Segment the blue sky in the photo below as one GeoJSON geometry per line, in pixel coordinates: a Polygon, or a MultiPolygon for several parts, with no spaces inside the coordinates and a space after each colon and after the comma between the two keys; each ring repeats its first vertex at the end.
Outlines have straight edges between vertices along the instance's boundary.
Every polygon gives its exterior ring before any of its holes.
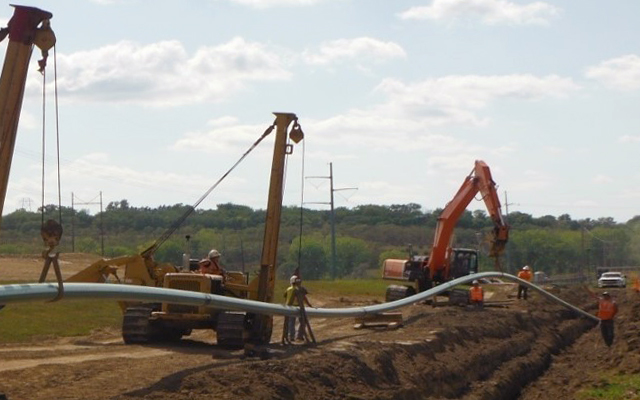
{"type": "MultiPolygon", "coordinates": [[[[364,204],[420,204],[425,211],[442,207],[450,200],[478,158],[488,162],[502,198],[508,194],[509,209],[539,216],[569,214],[573,219],[611,217],[622,223],[640,214],[640,2],[633,0],[614,1],[570,0],[560,2],[491,0],[325,0],[69,1],[54,0],[28,4],[54,13],[51,23],[58,40],[55,53],[59,104],[62,205],[71,206],[71,192],[77,202],[95,202],[102,191],[104,204],[126,198],[135,207],[193,203],[226,172],[273,121],[272,111],[296,112],[307,137],[288,160],[285,204],[299,205],[303,197],[307,207],[324,208],[329,200],[329,180],[309,177],[327,176],[332,162],[335,188],[358,188],[336,192],[335,206],[353,207],[364,204]]],[[[32,58],[4,214],[22,207],[34,210],[41,204],[42,80],[36,68],[37,51],[32,58]]],[[[227,202],[265,208],[272,149],[271,139],[264,142],[200,205],[205,209],[227,202]]],[[[53,75],[53,56],[47,69],[45,203],[57,203],[53,75]]],[[[3,26],[14,11],[6,2],[0,16],[3,26]]],[[[468,209],[485,209],[481,202],[473,202],[468,209]]],[[[94,204],[77,207],[97,211],[94,204]]]]}

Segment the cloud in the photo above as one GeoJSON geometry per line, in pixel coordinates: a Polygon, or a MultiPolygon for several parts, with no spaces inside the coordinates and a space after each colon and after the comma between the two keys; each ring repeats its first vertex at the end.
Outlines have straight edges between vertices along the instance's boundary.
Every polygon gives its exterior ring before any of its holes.
{"type": "Polygon", "coordinates": [[[401,46],[393,42],[385,42],[374,38],[366,37],[361,37],[353,39],[340,39],[329,42],[323,43],[318,51],[314,53],[308,50],[303,53],[303,59],[307,64],[322,65],[339,62],[342,60],[363,60],[382,61],[393,58],[402,58],[406,57],[406,53],[401,46]]]}
{"type": "Polygon", "coordinates": [[[624,135],[620,137],[619,136],[618,142],[621,143],[640,143],[640,135],[632,136],[634,135],[624,135]]]}
{"type": "Polygon", "coordinates": [[[486,107],[491,101],[502,99],[529,100],[538,100],[548,97],[565,97],[571,92],[580,88],[569,78],[564,78],[554,75],[539,77],[527,74],[519,75],[487,76],[472,75],[460,76],[449,76],[408,84],[396,79],[386,79],[379,84],[376,90],[387,95],[388,100],[385,106],[387,113],[405,117],[420,118],[433,124],[440,125],[446,123],[460,123],[481,125],[487,123],[473,111],[486,107]]]}
{"type": "Polygon", "coordinates": [[[276,7],[301,6],[311,6],[328,0],[230,0],[231,2],[247,6],[254,8],[261,9],[276,7]]]}
{"type": "MultiPolygon", "coordinates": [[[[394,79],[383,80],[375,90],[383,94],[384,98],[381,102],[368,108],[352,109],[325,119],[305,119],[302,123],[305,131],[314,132],[314,144],[319,147],[308,150],[318,153],[329,152],[333,158],[348,158],[365,148],[372,150],[383,157],[390,152],[400,153],[428,151],[430,161],[440,169],[445,165],[471,165],[479,153],[497,156],[514,153],[514,144],[495,147],[485,146],[459,139],[448,133],[448,127],[455,125],[481,125],[489,122],[479,113],[493,102],[505,99],[531,101],[551,97],[562,97],[579,88],[571,80],[554,76],[537,77],[530,75],[507,75],[503,76],[452,76],[409,83],[394,79]]],[[[201,151],[213,154],[220,151],[240,151],[255,139],[266,126],[241,124],[233,117],[223,117],[208,122],[208,128],[187,133],[174,144],[173,150],[201,151]]]]}
{"type": "Polygon", "coordinates": [[[609,176],[602,174],[598,174],[593,178],[593,182],[597,184],[605,184],[613,182],[613,179],[609,176]]]}
{"type": "MultiPolygon", "coordinates": [[[[164,41],[146,45],[125,41],[93,50],[58,56],[58,85],[60,95],[76,101],[133,103],[155,106],[181,105],[207,101],[221,102],[245,88],[249,82],[287,80],[291,77],[284,60],[266,45],[236,37],[228,42],[215,46],[199,48],[193,55],[188,54],[183,45],[177,41],[164,41]]],[[[29,87],[35,89],[41,84],[30,80],[29,87]]]]}
{"type": "Polygon", "coordinates": [[[255,142],[268,125],[259,125],[241,124],[237,123],[237,119],[233,117],[224,117],[210,121],[207,125],[211,127],[210,129],[201,131],[187,132],[183,137],[176,141],[172,147],[173,150],[184,151],[199,151],[212,154],[227,152],[237,152],[241,149],[246,149],[250,144],[255,142]]]}
{"type": "Polygon", "coordinates": [[[607,87],[618,90],[629,91],[640,89],[640,56],[634,54],[630,54],[601,62],[598,66],[589,67],[586,72],[586,77],[593,79],[602,83],[607,87]]]}
{"type": "Polygon", "coordinates": [[[399,18],[407,20],[411,19],[418,20],[456,20],[465,19],[469,20],[478,19],[484,24],[489,25],[507,24],[512,25],[543,25],[548,24],[550,20],[560,14],[560,9],[548,3],[539,1],[522,5],[504,0],[433,0],[429,6],[416,6],[400,13],[399,18]]]}

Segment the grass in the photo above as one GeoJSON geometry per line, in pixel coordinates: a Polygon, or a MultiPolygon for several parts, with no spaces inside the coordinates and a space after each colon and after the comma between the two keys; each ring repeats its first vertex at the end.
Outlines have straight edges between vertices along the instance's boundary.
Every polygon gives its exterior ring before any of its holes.
{"type": "MultiPolygon", "coordinates": [[[[309,292],[311,297],[314,293],[330,296],[365,296],[383,298],[387,287],[391,282],[380,279],[352,279],[350,280],[307,280],[303,281],[303,285],[309,292]]],[[[274,299],[278,302],[285,290],[289,286],[289,282],[283,280],[276,282],[274,299]]]]}
{"type": "Polygon", "coordinates": [[[615,375],[604,377],[601,383],[598,387],[579,391],[576,398],[580,400],[634,400],[640,398],[640,374],[634,374],[632,375],[615,375]]]}
{"type": "Polygon", "coordinates": [[[0,343],[8,343],[27,342],[48,336],[77,336],[86,335],[95,329],[109,327],[120,327],[122,316],[120,309],[115,301],[99,300],[64,300],[56,303],[19,303],[6,305],[0,312],[0,343]]]}

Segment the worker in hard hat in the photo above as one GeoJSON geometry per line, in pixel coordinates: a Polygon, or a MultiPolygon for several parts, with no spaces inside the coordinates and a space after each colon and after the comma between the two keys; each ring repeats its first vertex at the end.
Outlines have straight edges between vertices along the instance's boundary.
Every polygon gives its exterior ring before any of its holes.
{"type": "MultiPolygon", "coordinates": [[[[531,268],[526,264],[518,273],[517,277],[528,282],[531,282],[533,275],[531,268]]],[[[527,298],[528,287],[524,285],[520,284],[518,287],[518,291],[517,298],[519,299],[522,297],[525,301],[527,298]]]]}
{"type": "Polygon", "coordinates": [[[483,289],[480,285],[478,280],[474,280],[469,290],[469,301],[471,305],[475,308],[482,309],[484,302],[484,293],[483,289]]]}
{"type": "MultiPolygon", "coordinates": [[[[300,304],[299,299],[302,299],[303,303],[310,307],[313,307],[307,298],[308,290],[301,284],[302,280],[299,276],[293,275],[290,279],[290,285],[286,290],[284,295],[285,297],[285,304],[289,306],[299,306],[300,304]]],[[[287,337],[289,341],[299,340],[300,341],[304,340],[305,332],[306,322],[302,317],[298,318],[291,316],[285,318],[286,329],[287,337]],[[299,319],[299,325],[296,333],[296,320],[299,319]]]]}
{"type": "Polygon", "coordinates": [[[599,299],[598,317],[600,318],[601,333],[606,345],[609,347],[612,345],[614,338],[614,318],[618,311],[618,306],[609,293],[605,291],[599,299]]]}
{"type": "Polygon", "coordinates": [[[201,274],[219,275],[224,276],[225,271],[220,262],[221,253],[217,249],[212,249],[208,254],[207,258],[203,259],[198,262],[199,269],[201,274]]]}
{"type": "Polygon", "coordinates": [[[601,329],[601,334],[606,345],[609,347],[613,344],[614,336],[614,318],[618,312],[618,306],[617,304],[609,292],[605,291],[599,296],[586,286],[585,287],[592,297],[598,299],[598,310],[597,315],[600,320],[599,324],[601,329]]]}

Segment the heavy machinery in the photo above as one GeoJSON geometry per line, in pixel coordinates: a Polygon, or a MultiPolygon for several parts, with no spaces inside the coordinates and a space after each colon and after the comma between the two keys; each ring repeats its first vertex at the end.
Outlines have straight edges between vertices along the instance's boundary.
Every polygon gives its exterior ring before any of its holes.
{"type": "MultiPolygon", "coordinates": [[[[159,241],[141,254],[99,261],[66,280],[66,282],[86,282],[105,283],[111,281],[127,284],[159,287],[208,293],[267,302],[271,302],[274,293],[278,243],[282,206],[285,157],[292,153],[293,145],[287,142],[287,131],[290,124],[294,123],[289,133],[289,138],[296,143],[303,139],[303,134],[295,114],[289,113],[276,113],[275,123],[269,127],[253,147],[275,128],[276,132],[260,269],[258,276],[251,280],[246,272],[226,272],[223,276],[186,272],[173,265],[157,263],[153,258],[153,254],[159,245],[159,241]],[[119,268],[125,269],[122,279],[116,274],[119,268]]],[[[185,335],[189,335],[193,329],[215,329],[218,344],[227,347],[242,347],[245,343],[258,344],[268,344],[271,338],[273,323],[272,316],[233,311],[221,311],[208,308],[166,303],[142,303],[120,302],[123,313],[122,335],[125,343],[146,343],[156,341],[177,340],[185,335]]]]}
{"type": "Polygon", "coordinates": [[[499,264],[498,258],[503,251],[508,240],[509,227],[502,216],[500,203],[496,189],[496,185],[492,178],[490,170],[485,161],[477,160],[473,170],[465,179],[458,191],[453,198],[445,207],[438,219],[432,250],[428,256],[410,254],[408,259],[388,259],[384,261],[383,270],[383,279],[403,281],[407,283],[400,285],[391,285],[386,289],[386,301],[392,301],[410,296],[444,282],[472,273],[478,272],[478,252],[474,249],[451,248],[450,243],[452,239],[454,229],[460,217],[476,194],[480,193],[494,224],[489,256],[495,258],[497,267],[499,264]]]}
{"type": "Polygon", "coordinates": [[[34,44],[41,49],[43,57],[39,62],[40,70],[44,69],[49,49],[55,44],[55,38],[49,22],[52,17],[51,13],[34,7],[18,6],[14,5],[14,14],[8,23],[8,27],[0,29],[0,42],[8,36],[8,43],[0,83],[0,219],[1,219],[8,183],[15,144],[18,125],[26,82],[29,62],[34,44]]]}

